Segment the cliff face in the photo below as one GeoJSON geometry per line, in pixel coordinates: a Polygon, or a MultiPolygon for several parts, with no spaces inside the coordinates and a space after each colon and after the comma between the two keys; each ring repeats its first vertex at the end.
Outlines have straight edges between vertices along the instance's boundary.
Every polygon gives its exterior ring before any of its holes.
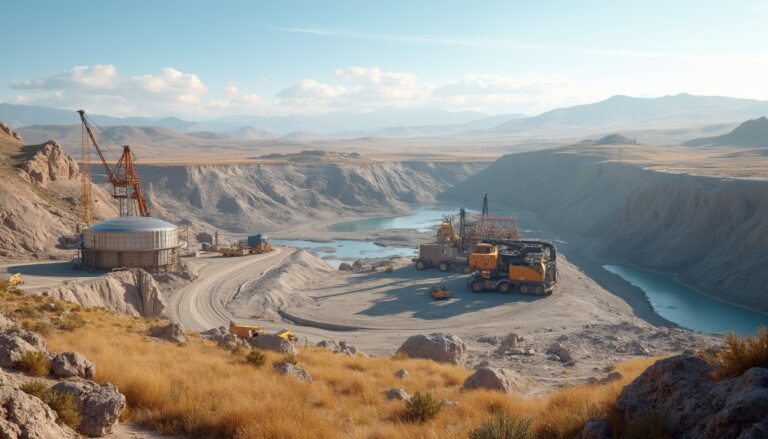
{"type": "Polygon", "coordinates": [[[79,180],[79,170],[77,162],[70,156],[64,153],[59,144],[54,141],[51,140],[35,148],[37,151],[33,153],[31,158],[23,161],[17,166],[22,177],[33,183],[38,184],[45,187],[49,187],[52,181],[73,180],[79,180]]]}
{"type": "Polygon", "coordinates": [[[377,212],[406,211],[408,204],[432,202],[437,194],[486,165],[476,163],[403,162],[399,163],[354,163],[256,164],[201,166],[143,166],[139,169],[153,215],[203,228],[217,227],[234,232],[259,231],[271,231],[295,224],[353,214],[367,214],[377,212]]]}
{"type": "Polygon", "coordinates": [[[648,269],[677,274],[680,280],[715,297],[768,312],[768,243],[768,182],[726,179],[662,173],[591,157],[573,155],[558,150],[504,156],[487,169],[446,192],[443,197],[462,200],[475,199],[477,193],[490,192],[494,201],[511,208],[534,212],[547,225],[561,233],[587,238],[594,242],[603,259],[634,264],[648,269]]]}

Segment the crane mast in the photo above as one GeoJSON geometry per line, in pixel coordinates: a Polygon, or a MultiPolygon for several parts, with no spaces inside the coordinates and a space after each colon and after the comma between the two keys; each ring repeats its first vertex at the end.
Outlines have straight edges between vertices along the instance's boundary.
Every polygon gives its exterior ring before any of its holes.
{"type": "Polygon", "coordinates": [[[112,187],[112,196],[117,202],[120,216],[149,216],[149,211],[141,189],[141,184],[136,172],[132,154],[129,145],[123,145],[122,154],[112,168],[107,161],[97,141],[84,110],[78,110],[84,132],[82,151],[84,164],[87,174],[82,181],[83,187],[82,202],[88,204],[83,206],[83,219],[87,226],[92,220],[92,207],[90,158],[90,148],[88,144],[89,139],[98,155],[101,162],[106,171],[107,179],[112,187]]]}

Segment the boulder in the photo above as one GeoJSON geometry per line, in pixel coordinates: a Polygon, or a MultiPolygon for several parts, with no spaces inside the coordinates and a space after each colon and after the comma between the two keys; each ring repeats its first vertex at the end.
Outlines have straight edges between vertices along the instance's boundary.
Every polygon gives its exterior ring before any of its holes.
{"type": "Polygon", "coordinates": [[[92,437],[100,437],[111,433],[113,428],[126,406],[125,396],[120,393],[114,385],[107,383],[99,385],[91,381],[63,381],[52,387],[53,391],[73,394],[78,401],[81,413],[83,418],[79,428],[80,432],[92,437]]]}
{"type": "Polygon", "coordinates": [[[755,367],[748,370],[739,377],[718,381],[711,379],[713,367],[701,358],[688,355],[680,355],[657,361],[624,389],[616,402],[616,415],[625,422],[661,414],[665,416],[669,426],[674,429],[676,438],[746,438],[767,437],[764,433],[768,431],[768,369],[755,367]]]}
{"type": "Polygon", "coordinates": [[[17,328],[11,328],[0,331],[0,367],[16,367],[25,352],[32,351],[47,352],[47,347],[41,336],[33,332],[17,328]]]}
{"type": "Polygon", "coordinates": [[[74,439],[78,437],[77,433],[70,428],[57,423],[57,414],[46,404],[36,397],[29,395],[18,389],[7,386],[0,386],[0,437],[5,438],[20,438],[39,439],[58,438],[65,439],[70,438],[74,439]]]}
{"type": "Polygon", "coordinates": [[[394,373],[394,376],[398,378],[405,378],[410,376],[409,370],[401,369],[394,373]]]}
{"type": "Polygon", "coordinates": [[[340,351],[340,347],[338,343],[337,343],[333,340],[323,340],[319,342],[318,342],[316,346],[325,349],[329,350],[333,352],[338,352],[340,351]]]}
{"type": "Polygon", "coordinates": [[[483,389],[496,390],[504,393],[519,390],[521,386],[522,380],[520,376],[514,372],[500,368],[483,367],[478,369],[464,381],[463,386],[464,390],[483,389]]]}
{"type": "Polygon", "coordinates": [[[339,266],[339,270],[342,271],[351,271],[353,270],[353,266],[348,263],[344,262],[342,262],[339,266]]]}
{"type": "Polygon", "coordinates": [[[450,363],[462,366],[466,364],[466,345],[460,338],[453,334],[447,333],[435,333],[428,335],[417,335],[409,337],[397,351],[397,353],[405,354],[410,358],[422,358],[444,363],[450,363]]]}
{"type": "Polygon", "coordinates": [[[274,366],[274,370],[281,375],[285,375],[290,376],[300,381],[311,383],[312,381],[311,375],[305,370],[295,365],[288,363],[279,363],[274,366]]]}
{"type": "Polygon", "coordinates": [[[356,260],[352,265],[353,269],[362,269],[364,265],[362,261],[363,260],[356,260]]]}
{"type": "Polygon", "coordinates": [[[503,352],[509,350],[513,349],[517,349],[519,344],[523,339],[515,333],[510,333],[501,341],[499,350],[503,352]]]}
{"type": "Polygon", "coordinates": [[[151,336],[160,338],[176,343],[185,343],[186,339],[179,323],[172,322],[166,325],[160,325],[151,327],[150,332],[151,336]]]}
{"type": "Polygon", "coordinates": [[[229,330],[224,326],[219,326],[221,327],[214,328],[200,333],[200,336],[211,340],[218,341],[230,334],[229,330]]]}
{"type": "Polygon", "coordinates": [[[0,315],[0,330],[3,330],[17,327],[18,326],[16,322],[16,321],[1,314],[0,315]]]}
{"type": "Polygon", "coordinates": [[[570,351],[558,342],[553,342],[548,348],[547,353],[554,355],[556,355],[559,360],[567,365],[575,364],[575,361],[570,351]]]}
{"type": "Polygon", "coordinates": [[[354,347],[349,345],[344,341],[341,341],[338,343],[339,347],[339,352],[350,356],[355,356],[362,353],[359,352],[357,348],[354,347]]]}
{"type": "Polygon", "coordinates": [[[228,334],[218,340],[218,346],[219,346],[231,351],[239,347],[239,346],[243,347],[247,347],[249,346],[248,342],[242,339],[234,334],[228,334]]]}
{"type": "Polygon", "coordinates": [[[588,421],[584,426],[582,430],[580,438],[583,439],[611,439],[610,428],[608,422],[602,419],[600,420],[596,420],[588,421]]]}
{"type": "Polygon", "coordinates": [[[385,393],[388,400],[398,399],[399,400],[406,400],[410,399],[410,395],[404,390],[399,388],[393,388],[386,391],[385,393]]]}
{"type": "Polygon", "coordinates": [[[276,335],[266,334],[250,337],[248,341],[252,347],[265,350],[269,350],[281,353],[296,355],[298,352],[293,343],[283,338],[276,335]]]}
{"type": "Polygon", "coordinates": [[[28,160],[18,165],[18,168],[22,171],[21,175],[25,177],[29,181],[47,187],[52,181],[63,180],[76,180],[79,176],[79,172],[78,165],[74,158],[66,154],[58,143],[52,140],[50,140],[40,146],[37,152],[28,160]]]}
{"type": "Polygon", "coordinates": [[[458,401],[450,400],[442,399],[444,400],[440,400],[440,404],[444,407],[455,408],[460,406],[460,404],[458,401]]]}
{"type": "Polygon", "coordinates": [[[93,378],[95,374],[95,365],[91,362],[82,354],[75,352],[65,352],[55,356],[52,361],[52,371],[55,376],[65,378],[79,376],[85,378],[93,378]]]}
{"type": "Polygon", "coordinates": [[[50,302],[47,302],[43,304],[43,309],[47,311],[52,312],[56,310],[57,309],[55,304],[50,302]]]}

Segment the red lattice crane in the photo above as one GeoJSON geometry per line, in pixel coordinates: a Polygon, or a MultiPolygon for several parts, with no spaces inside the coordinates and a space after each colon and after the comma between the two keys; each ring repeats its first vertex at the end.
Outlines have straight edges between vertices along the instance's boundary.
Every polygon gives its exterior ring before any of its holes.
{"type": "Polygon", "coordinates": [[[113,167],[107,161],[96,139],[91,126],[84,110],[78,110],[84,131],[83,138],[83,191],[81,203],[83,203],[83,219],[87,226],[92,222],[92,196],[90,190],[91,175],[90,166],[90,149],[87,144],[86,133],[98,155],[106,171],[107,179],[113,188],[112,195],[118,204],[120,216],[149,216],[149,211],[141,189],[141,184],[136,172],[132,153],[128,145],[123,145],[122,154],[113,167]]]}

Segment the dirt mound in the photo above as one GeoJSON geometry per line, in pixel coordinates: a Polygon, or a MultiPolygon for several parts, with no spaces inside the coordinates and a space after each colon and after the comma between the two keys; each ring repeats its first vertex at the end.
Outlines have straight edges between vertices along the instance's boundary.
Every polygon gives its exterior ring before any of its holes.
{"type": "Polygon", "coordinates": [[[255,315],[260,318],[279,319],[278,310],[291,306],[305,306],[315,301],[304,293],[314,283],[339,274],[319,258],[303,250],[299,250],[287,257],[281,264],[258,279],[251,280],[241,285],[232,297],[227,301],[226,308],[237,317],[251,318],[255,315]]]}
{"type": "Polygon", "coordinates": [[[631,144],[636,144],[638,140],[631,138],[627,137],[620,134],[611,134],[603,137],[594,142],[594,145],[608,145],[631,144]]]}

